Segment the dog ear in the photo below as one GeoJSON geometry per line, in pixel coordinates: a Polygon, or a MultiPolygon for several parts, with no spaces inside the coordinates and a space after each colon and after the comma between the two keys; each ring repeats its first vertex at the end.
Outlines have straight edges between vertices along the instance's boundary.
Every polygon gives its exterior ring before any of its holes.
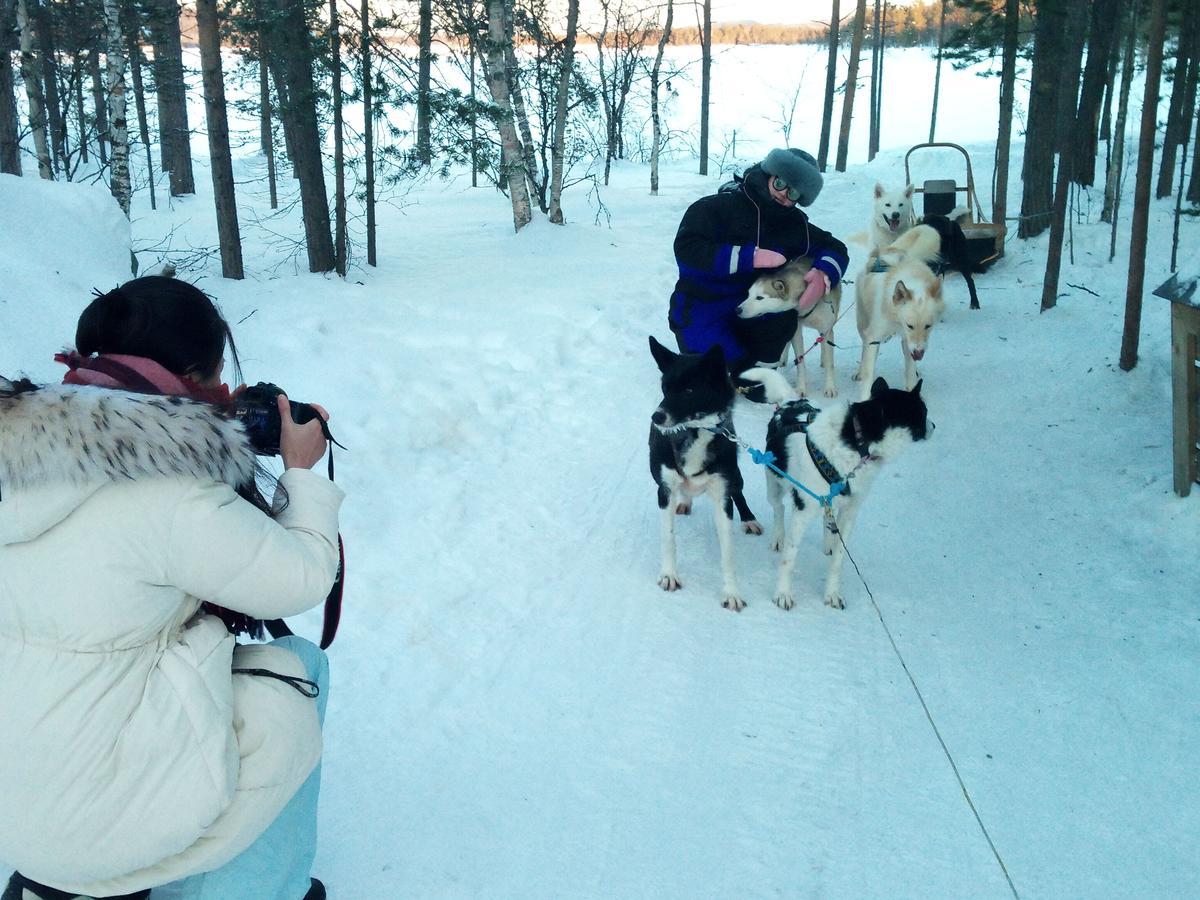
{"type": "Polygon", "coordinates": [[[773,289],[782,297],[786,295],[786,284],[782,279],[777,279],[772,282],[773,289]]]}
{"type": "Polygon", "coordinates": [[[870,397],[874,400],[886,395],[889,389],[887,382],[883,377],[877,377],[873,383],[871,389],[870,397]]]}
{"type": "Polygon", "coordinates": [[[896,283],[892,302],[898,305],[907,302],[912,299],[912,293],[901,280],[896,283]]]}
{"type": "Polygon", "coordinates": [[[677,358],[677,354],[674,353],[660,343],[651,335],[649,339],[650,350],[660,370],[665,372],[667,368],[673,364],[677,358]]]}
{"type": "Polygon", "coordinates": [[[923,379],[919,379],[914,387],[910,393],[915,397],[919,396],[923,382],[923,379]]]}
{"type": "Polygon", "coordinates": [[[912,184],[908,184],[905,189],[904,194],[906,199],[910,199],[914,192],[914,187],[912,184]]]}
{"type": "Polygon", "coordinates": [[[877,182],[874,187],[874,197],[877,199],[881,198],[884,192],[884,189],[881,183],[877,182]]]}

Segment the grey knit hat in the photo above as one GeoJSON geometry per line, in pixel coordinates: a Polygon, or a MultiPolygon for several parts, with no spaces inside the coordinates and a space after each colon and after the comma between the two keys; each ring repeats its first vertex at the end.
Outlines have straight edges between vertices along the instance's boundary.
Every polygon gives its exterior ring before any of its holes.
{"type": "Polygon", "coordinates": [[[790,187],[800,192],[799,205],[804,206],[811,205],[820,193],[823,183],[823,179],[816,160],[807,152],[794,148],[776,148],[771,151],[761,163],[761,167],[767,174],[781,178],[790,187]]]}

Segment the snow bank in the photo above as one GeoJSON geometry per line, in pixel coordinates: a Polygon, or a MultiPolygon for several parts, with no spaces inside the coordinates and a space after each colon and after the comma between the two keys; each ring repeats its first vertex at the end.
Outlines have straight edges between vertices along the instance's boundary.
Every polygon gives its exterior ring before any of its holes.
{"type": "Polygon", "coordinates": [[[4,247],[4,278],[0,282],[0,373],[9,375],[20,372],[38,380],[53,379],[55,367],[49,358],[59,347],[73,341],[76,318],[95,288],[107,289],[130,277],[130,224],[107,189],[101,184],[48,182],[36,177],[0,176],[0,247],[4,247]]]}

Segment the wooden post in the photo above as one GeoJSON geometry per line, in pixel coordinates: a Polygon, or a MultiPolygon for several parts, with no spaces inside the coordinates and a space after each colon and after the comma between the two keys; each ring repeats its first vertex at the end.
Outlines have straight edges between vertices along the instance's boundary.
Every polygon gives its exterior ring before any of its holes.
{"type": "Polygon", "coordinates": [[[1154,290],[1155,295],[1170,299],[1172,303],[1171,327],[1172,341],[1173,453],[1174,491],[1181,497],[1188,496],[1193,484],[1200,480],[1200,294],[1197,290],[1200,276],[1181,279],[1176,275],[1154,290]]]}

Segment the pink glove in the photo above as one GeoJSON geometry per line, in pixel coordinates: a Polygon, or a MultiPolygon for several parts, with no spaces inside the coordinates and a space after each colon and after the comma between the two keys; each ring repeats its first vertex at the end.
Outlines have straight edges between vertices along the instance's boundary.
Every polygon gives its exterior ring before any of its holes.
{"type": "Polygon", "coordinates": [[[772,250],[763,248],[755,248],[753,256],[753,268],[776,268],[785,264],[788,260],[784,255],[772,250]]]}
{"type": "Polygon", "coordinates": [[[831,288],[828,276],[824,273],[814,268],[805,273],[804,278],[807,286],[798,301],[798,311],[802,315],[812,309],[821,298],[828,294],[831,288]]]}

